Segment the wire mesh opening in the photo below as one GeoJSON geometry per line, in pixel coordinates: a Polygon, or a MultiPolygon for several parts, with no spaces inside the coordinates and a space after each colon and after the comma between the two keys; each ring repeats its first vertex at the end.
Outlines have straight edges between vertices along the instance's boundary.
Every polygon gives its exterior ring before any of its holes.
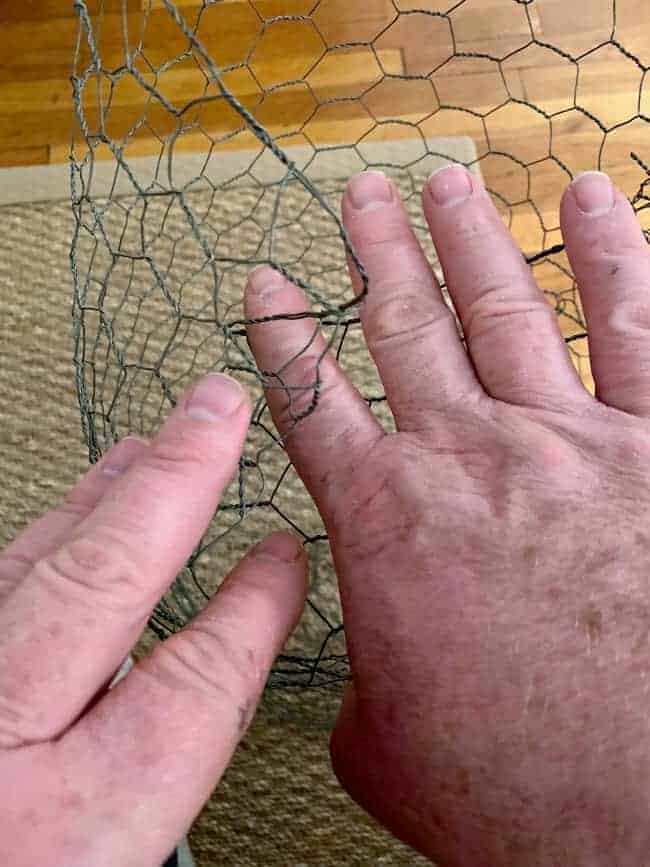
{"type": "Polygon", "coordinates": [[[418,235],[443,281],[418,202],[421,188],[431,170],[452,160],[480,173],[554,309],[572,357],[586,384],[590,382],[586,324],[559,230],[558,208],[563,189],[580,170],[608,170],[629,196],[647,229],[650,224],[650,44],[630,2],[595,0],[573,5],[557,0],[366,0],[361,10],[339,0],[77,0],[78,30],[72,81],[77,125],[71,156],[72,201],[76,225],[71,256],[74,281],[75,364],[83,430],[92,462],[126,433],[151,434],[188,383],[206,371],[226,371],[240,378],[255,398],[253,421],[238,473],[203,540],[153,614],[150,626],[161,639],[182,627],[215,591],[219,578],[264,532],[286,526],[300,535],[313,557],[312,588],[304,619],[271,673],[270,686],[323,686],[347,678],[348,668],[339,600],[325,530],[285,452],[266,405],[263,388],[284,388],[296,423],[319,404],[319,377],[297,393],[283,382],[283,371],[259,371],[247,343],[242,294],[250,268],[266,262],[303,287],[312,302],[314,324],[384,425],[393,425],[383,392],[362,340],[357,307],[370,286],[339,218],[340,197],[350,174],[368,168],[382,169],[398,183],[418,235]],[[346,274],[346,255],[363,275],[362,293],[355,298],[346,274]]]}

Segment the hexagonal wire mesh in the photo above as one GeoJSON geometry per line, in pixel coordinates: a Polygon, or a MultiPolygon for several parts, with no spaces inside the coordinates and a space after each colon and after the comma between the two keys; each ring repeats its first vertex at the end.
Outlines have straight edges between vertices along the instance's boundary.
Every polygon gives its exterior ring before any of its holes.
{"type": "MultiPolygon", "coordinates": [[[[297,423],[319,403],[318,365],[310,387],[290,387],[290,363],[275,371],[259,371],[247,343],[242,293],[251,267],[268,262],[304,289],[328,345],[384,424],[392,425],[382,389],[361,338],[357,306],[369,283],[356,298],[346,276],[346,253],[364,273],[338,216],[341,194],[351,172],[370,167],[384,170],[396,180],[427,253],[436,262],[419,207],[419,190],[431,169],[451,159],[481,173],[557,314],[571,354],[585,379],[589,377],[585,322],[558,228],[558,204],[563,189],[578,170],[611,170],[645,220],[649,204],[650,46],[625,0],[590,0],[574,8],[557,0],[367,0],[361,12],[338,0],[113,0],[77,1],[79,24],[73,84],[78,133],[72,151],[72,196],[76,225],[73,247],[75,358],[82,423],[92,461],[127,432],[151,433],[189,382],[204,371],[224,370],[239,376],[256,398],[253,421],[237,476],[202,541],[149,622],[161,638],[182,627],[214,591],[219,578],[257,537],[274,527],[291,527],[311,550],[314,582],[303,621],[274,669],[270,685],[324,685],[348,674],[339,604],[326,535],[270,419],[263,388],[282,388],[297,423]]],[[[309,340],[294,357],[311,352],[309,340]]]]}

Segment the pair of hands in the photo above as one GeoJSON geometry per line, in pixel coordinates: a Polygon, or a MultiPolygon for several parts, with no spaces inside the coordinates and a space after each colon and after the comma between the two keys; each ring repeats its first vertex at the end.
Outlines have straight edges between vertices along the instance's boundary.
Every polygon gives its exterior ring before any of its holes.
{"type": "MultiPolygon", "coordinates": [[[[353,677],[332,740],[333,765],[347,792],[393,832],[445,867],[641,864],[647,859],[650,768],[650,595],[648,590],[650,478],[650,254],[632,208],[603,175],[589,173],[570,186],[561,205],[564,236],[586,309],[598,400],[584,390],[569,360],[556,320],[479,180],[457,166],[433,175],[423,193],[424,210],[467,341],[466,351],[392,183],[373,171],[353,178],[343,199],[345,225],[371,280],[361,316],[399,432],[387,435],[330,354],[320,364],[322,387],[318,406],[287,439],[287,446],[327,525],[341,588],[353,677]]],[[[196,545],[234,471],[249,424],[250,406],[241,388],[225,377],[209,376],[183,397],[151,444],[130,437],[113,448],[59,507],[26,530],[2,555],[0,570],[0,861],[19,867],[37,865],[158,867],[182,835],[217,782],[251,717],[271,663],[299,616],[306,591],[307,562],[296,539],[280,532],[253,548],[197,619],[142,660],[110,693],[105,687],[137,638],[152,608],[196,545]]],[[[312,383],[323,337],[292,362],[314,331],[310,319],[251,325],[248,338],[262,370],[279,370],[291,387],[312,383]]],[[[303,294],[270,268],[252,274],[246,300],[250,319],[307,310],[303,294]]],[[[280,432],[289,430],[285,390],[270,388],[267,397],[280,432]]]]}

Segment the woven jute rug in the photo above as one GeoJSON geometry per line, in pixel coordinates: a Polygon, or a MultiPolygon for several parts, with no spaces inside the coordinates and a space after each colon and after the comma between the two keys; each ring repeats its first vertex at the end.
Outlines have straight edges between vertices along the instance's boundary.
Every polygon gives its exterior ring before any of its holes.
{"type": "MultiPolygon", "coordinates": [[[[87,451],[82,440],[72,366],[71,286],[68,254],[73,221],[67,201],[8,205],[0,208],[0,397],[0,470],[3,482],[0,492],[0,544],[4,545],[34,518],[55,504],[88,466],[87,451]]],[[[350,801],[338,785],[328,763],[328,737],[338,701],[336,692],[278,690],[269,695],[228,771],[189,834],[198,867],[213,865],[286,865],[414,865],[427,863],[387,834],[350,801]]]]}

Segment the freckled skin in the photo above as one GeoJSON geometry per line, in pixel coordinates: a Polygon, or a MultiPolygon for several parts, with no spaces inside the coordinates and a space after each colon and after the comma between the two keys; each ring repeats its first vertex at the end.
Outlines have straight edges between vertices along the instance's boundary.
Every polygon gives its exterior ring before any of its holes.
{"type": "MultiPolygon", "coordinates": [[[[309,389],[292,406],[281,389],[267,391],[269,406],[297,469],[315,498],[328,529],[340,584],[353,677],[331,742],[334,767],[347,792],[387,827],[443,867],[644,867],[648,864],[650,793],[650,542],[650,379],[648,248],[629,201],[603,176],[577,179],[562,201],[562,228],[589,324],[590,351],[598,401],[583,390],[553,315],[480,181],[458,165],[428,180],[422,205],[464,333],[464,345],[395,191],[385,177],[371,171],[355,178],[342,203],[347,232],[370,278],[359,316],[399,432],[387,435],[304,316],[265,318],[264,335],[252,323],[246,334],[261,370],[280,370],[288,385],[313,383],[315,358],[321,374],[318,406],[308,415],[309,389]],[[301,427],[287,432],[287,421],[301,415],[301,427]],[[578,200],[601,204],[587,215],[578,200]]],[[[214,789],[251,715],[267,674],[304,605],[306,562],[295,539],[276,533],[251,552],[187,629],[163,642],[108,694],[103,687],[136,639],[149,612],[198,543],[239,460],[251,410],[233,382],[224,420],[224,378],[207,378],[178,403],[154,442],[114,446],[132,467],[109,491],[99,465],[77,486],[75,508],[27,529],[0,570],[0,721],[0,864],[78,867],[158,867],[214,789]],[[189,412],[199,390],[212,408],[189,412]]],[[[250,275],[247,314],[304,313],[308,300],[276,270],[250,275]]]]}
{"type": "Polygon", "coordinates": [[[602,851],[634,853],[615,863],[640,864],[646,851],[645,798],[625,796],[650,787],[650,656],[638,652],[647,647],[650,628],[650,547],[644,525],[650,509],[650,440],[643,422],[598,407],[579,420],[500,407],[497,414],[464,419],[461,411],[436,425],[437,447],[431,450],[422,436],[383,440],[350,482],[349,493],[329,528],[343,585],[349,649],[355,673],[354,688],[333,738],[334,767],[352,796],[397,834],[446,867],[568,864],[585,867],[601,864],[602,851]],[[518,411],[516,439],[510,435],[518,411]]]}
{"type": "Polygon", "coordinates": [[[525,563],[529,564],[534,562],[537,555],[537,549],[535,545],[530,544],[525,546],[522,552],[522,556],[525,563]]]}
{"type": "Polygon", "coordinates": [[[592,605],[590,605],[580,614],[580,620],[586,628],[591,642],[600,639],[603,633],[603,619],[602,612],[592,605]]]}
{"type": "Polygon", "coordinates": [[[156,646],[117,682],[114,677],[145,625],[150,610],[195,548],[238,464],[250,416],[242,390],[222,378],[208,377],[196,384],[222,413],[197,419],[186,409],[189,395],[182,397],[151,443],[126,438],[112,448],[76,485],[63,508],[55,509],[27,529],[0,556],[0,865],[10,867],[159,867],[176,846],[214,788],[252,718],[270,668],[305,606],[307,560],[297,539],[281,531],[261,540],[224,580],[219,590],[187,627],[156,646]],[[232,412],[223,417],[223,393],[230,394],[232,412]]]}
{"type": "Polygon", "coordinates": [[[634,537],[635,545],[643,551],[650,551],[650,537],[648,534],[641,532],[637,532],[634,537]]]}
{"type": "MultiPolygon", "coordinates": [[[[292,360],[306,343],[322,353],[320,402],[314,414],[286,437],[287,450],[325,518],[339,580],[353,680],[332,739],[333,766],[346,790],[379,821],[442,867],[636,867],[647,862],[650,777],[650,656],[644,652],[650,636],[650,546],[644,542],[650,499],[650,382],[648,248],[629,202],[604,177],[586,179],[614,202],[606,216],[587,215],[578,203],[578,180],[562,202],[562,228],[588,320],[590,351],[598,400],[588,395],[571,364],[557,322],[483,187],[456,166],[433,176],[423,192],[423,209],[463,334],[463,344],[394,187],[372,171],[356,178],[342,205],[346,228],[368,276],[368,291],[359,311],[364,335],[382,380],[397,432],[378,431],[309,324],[248,329],[249,342],[261,369],[278,369],[297,386],[314,380],[314,361],[304,357],[292,377],[292,360]],[[439,198],[454,185],[458,196],[441,207],[439,198]],[[320,466],[323,454],[332,456],[328,473],[320,466]],[[373,192],[372,209],[358,203],[373,192]]],[[[296,287],[281,279],[262,301],[251,285],[246,307],[251,317],[305,311],[310,303],[296,287]]],[[[281,430],[287,406],[269,389],[269,406],[281,430]]]]}

